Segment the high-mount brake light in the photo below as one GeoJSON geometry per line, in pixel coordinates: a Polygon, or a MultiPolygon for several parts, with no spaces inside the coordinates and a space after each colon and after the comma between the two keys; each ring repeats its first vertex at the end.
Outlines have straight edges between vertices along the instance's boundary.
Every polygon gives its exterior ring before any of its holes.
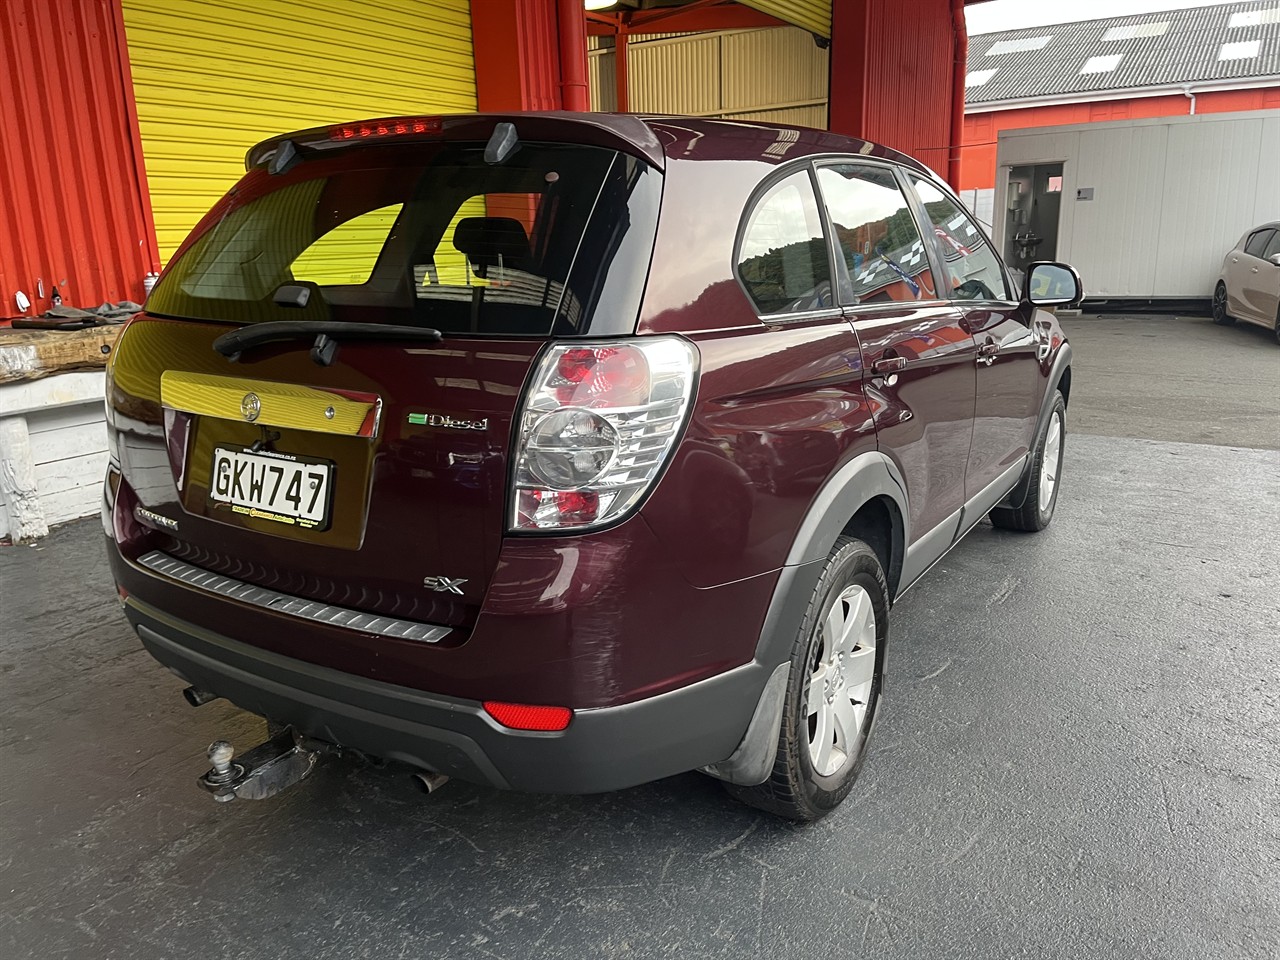
{"type": "Polygon", "coordinates": [[[515,464],[512,530],[522,531],[584,530],[621,519],[635,506],[653,484],[675,445],[692,397],[698,357],[691,344],[678,337],[644,337],[607,343],[551,345],[535,372],[521,409],[515,464]]]}
{"type": "Polygon", "coordinates": [[[330,133],[330,139],[337,141],[361,140],[404,135],[439,133],[442,129],[442,119],[438,117],[420,117],[348,124],[332,127],[330,133]]]}

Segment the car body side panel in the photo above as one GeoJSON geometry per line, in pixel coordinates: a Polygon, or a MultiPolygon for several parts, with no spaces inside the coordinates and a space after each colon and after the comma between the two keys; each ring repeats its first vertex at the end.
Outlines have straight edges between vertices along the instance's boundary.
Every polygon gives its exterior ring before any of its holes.
{"type": "Polygon", "coordinates": [[[926,536],[961,508],[965,499],[965,475],[973,433],[976,380],[976,349],[959,310],[949,304],[883,304],[871,316],[864,312],[851,314],[869,373],[866,390],[875,420],[879,449],[886,454],[905,479],[910,514],[908,546],[926,536]],[[905,364],[895,372],[876,373],[873,364],[884,359],[905,364]]]}
{"type": "Polygon", "coordinates": [[[785,564],[809,507],[827,480],[854,457],[875,449],[874,408],[862,388],[862,362],[856,336],[838,313],[829,319],[751,331],[709,333],[692,337],[703,357],[698,400],[685,438],[642,513],[660,539],[674,547],[674,560],[684,577],[699,587],[710,587],[777,570],[785,564]]]}
{"type": "Polygon", "coordinates": [[[966,475],[966,499],[972,499],[1027,454],[1034,439],[1043,387],[1037,352],[1039,344],[1026,319],[1027,310],[1018,304],[986,304],[965,310],[965,322],[979,348],[999,351],[977,366],[977,393],[973,439],[966,475]]]}

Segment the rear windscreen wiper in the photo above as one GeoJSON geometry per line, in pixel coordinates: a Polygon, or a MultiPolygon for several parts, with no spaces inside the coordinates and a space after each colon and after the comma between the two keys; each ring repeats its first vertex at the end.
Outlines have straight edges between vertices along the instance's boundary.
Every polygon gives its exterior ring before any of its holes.
{"type": "Polygon", "coordinates": [[[212,344],[214,350],[235,362],[244,351],[267,343],[314,337],[311,355],[313,360],[323,366],[329,365],[333,360],[339,340],[408,340],[438,342],[444,338],[442,332],[434,328],[361,322],[295,320],[252,323],[221,335],[212,344]]]}

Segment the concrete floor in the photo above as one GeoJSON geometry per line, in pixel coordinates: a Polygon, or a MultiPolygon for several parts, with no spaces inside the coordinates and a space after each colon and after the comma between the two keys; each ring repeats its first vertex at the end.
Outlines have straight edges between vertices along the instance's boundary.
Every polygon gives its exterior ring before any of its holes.
{"type": "MultiPolygon", "coordinates": [[[[574,798],[506,794],[455,782],[427,800],[402,776],[333,761],[308,782],[269,803],[215,805],[194,786],[208,741],[222,734],[248,746],[261,724],[220,701],[194,711],[179,698],[180,684],[143,652],[115,609],[96,520],[66,526],[36,547],[0,548],[5,631],[0,646],[0,950],[2,958],[361,958],[815,957],[954,958],[1274,958],[1280,954],[1280,578],[1280,457],[1224,410],[1237,404],[1206,384],[1184,435],[1233,447],[1073,434],[1056,523],[1041,536],[1013,535],[982,525],[895,608],[886,709],[859,784],[843,809],[814,828],[788,826],[733,804],[711,780],[692,774],[612,795],[574,798]]],[[[1078,363],[1071,418],[1100,431],[1140,433],[1160,408],[1185,402],[1181,377],[1152,377],[1151,352],[1130,350],[1123,321],[1070,321],[1078,363]],[[1131,421],[1113,414],[1107,391],[1125,384],[1146,398],[1131,421]]],[[[1137,321],[1133,335],[1176,358],[1185,353],[1239,381],[1280,383],[1274,345],[1182,321],[1137,321]]]]}
{"type": "Polygon", "coordinates": [[[1075,352],[1073,367],[1077,396],[1072,396],[1071,425],[1075,432],[1280,450],[1280,350],[1273,331],[1246,322],[1222,328],[1206,317],[1103,317],[1064,318],[1063,323],[1075,352]]]}

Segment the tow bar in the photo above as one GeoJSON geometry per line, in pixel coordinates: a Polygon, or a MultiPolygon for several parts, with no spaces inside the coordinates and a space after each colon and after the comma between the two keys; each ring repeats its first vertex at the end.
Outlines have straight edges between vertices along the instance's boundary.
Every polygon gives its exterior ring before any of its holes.
{"type": "Polygon", "coordinates": [[[216,802],[229,802],[236,799],[261,800],[272,797],[309,776],[320,758],[320,752],[305,748],[289,726],[233,761],[234,749],[228,741],[217,740],[208,747],[208,757],[213,767],[197,780],[199,786],[211,793],[216,802]]]}

